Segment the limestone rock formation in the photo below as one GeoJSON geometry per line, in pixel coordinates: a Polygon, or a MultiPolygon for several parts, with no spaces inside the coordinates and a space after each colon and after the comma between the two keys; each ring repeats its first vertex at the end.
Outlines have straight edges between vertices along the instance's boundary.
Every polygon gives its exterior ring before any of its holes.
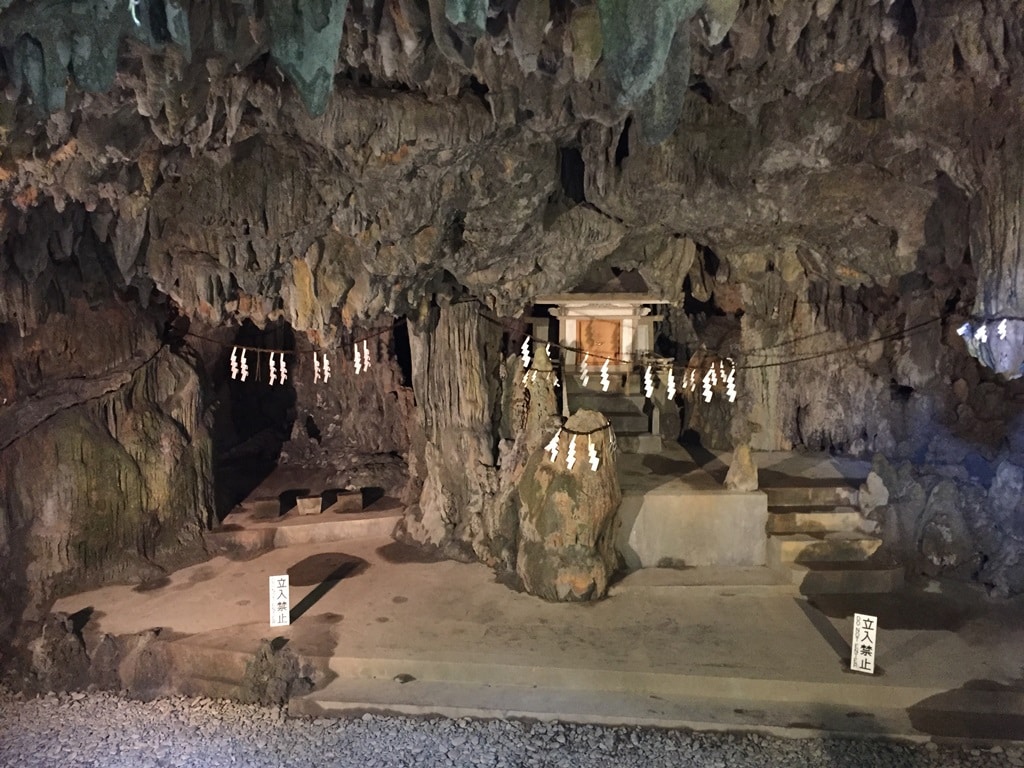
{"type": "Polygon", "coordinates": [[[560,432],[559,453],[554,462],[544,448],[533,452],[519,485],[520,509],[518,553],[516,572],[527,592],[549,600],[564,601],[596,600],[604,596],[611,576],[617,566],[614,539],[615,513],[621,500],[610,429],[601,429],[608,421],[598,412],[581,410],[573,414],[565,423],[565,429],[583,433],[595,431],[589,439],[560,432]],[[586,465],[590,441],[601,459],[595,472],[586,465]],[[579,466],[569,469],[565,463],[571,449],[579,466]]]}
{"type": "Polygon", "coordinates": [[[1024,173],[1022,0],[963,3],[689,0],[662,3],[597,0],[568,3],[393,0],[384,3],[112,2],[0,0],[0,471],[3,475],[0,576],[0,636],[23,610],[10,595],[31,594],[38,613],[64,574],[146,568],[153,542],[188,541],[218,510],[211,489],[231,461],[292,459],[336,468],[340,476],[400,484],[411,505],[405,529],[416,540],[509,569],[518,561],[518,485],[541,426],[516,431],[509,419],[524,399],[509,362],[524,334],[516,322],[537,295],[573,290],[594,267],[638,271],[669,300],[657,348],[680,361],[701,354],[736,360],[738,401],[681,393],[679,421],[711,447],[824,450],[877,457],[900,469],[876,510],[897,549],[919,570],[931,554],[944,563],[942,530],[971,533],[952,570],[1007,594],[1024,590],[1021,544],[1010,497],[1024,445],[1024,316],[1020,202],[1024,173]],[[241,335],[290,332],[290,352],[333,354],[339,378],[322,388],[301,365],[268,429],[245,435],[246,416],[273,399],[264,382],[244,390],[226,380],[227,350],[241,335]],[[351,375],[351,340],[381,324],[408,327],[408,347],[381,341],[370,376],[351,375]],[[958,506],[953,518],[921,523],[931,492],[947,479],[938,497],[958,506]],[[61,482],[44,489],[24,469],[37,447],[61,482]],[[66,501],[99,492],[94,529],[66,501]],[[171,483],[155,467],[165,454],[178,468],[171,483]],[[85,476],[82,453],[104,473],[85,476]]]}
{"type": "Polygon", "coordinates": [[[748,492],[758,490],[758,468],[752,457],[749,445],[741,444],[735,449],[724,483],[727,489],[748,492]]]}

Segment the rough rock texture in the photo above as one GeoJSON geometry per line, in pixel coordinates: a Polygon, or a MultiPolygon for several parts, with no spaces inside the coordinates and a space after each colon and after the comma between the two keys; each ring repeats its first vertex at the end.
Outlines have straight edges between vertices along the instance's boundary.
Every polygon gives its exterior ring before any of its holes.
{"type": "MultiPolygon", "coordinates": [[[[931,518],[907,550],[942,563],[942,531],[972,530],[971,547],[956,562],[977,561],[1003,592],[1024,590],[1024,580],[997,515],[973,504],[976,494],[1006,498],[996,470],[1024,454],[1021,370],[1024,354],[1021,207],[1024,173],[1022,1],[927,4],[901,0],[626,3],[500,3],[397,0],[384,3],[214,3],[168,0],[129,4],[8,1],[0,5],[0,465],[62,419],[77,435],[71,444],[105,445],[95,399],[127,388],[128,352],[156,351],[175,312],[217,343],[178,337],[193,350],[203,395],[229,409],[240,397],[224,383],[225,347],[237,326],[289,327],[297,349],[341,350],[359,331],[402,317],[410,323],[411,376],[397,376],[399,351],[379,349],[380,373],[340,378],[328,392],[297,383],[293,419],[280,419],[286,455],[350,467],[376,462],[417,501],[407,522],[410,536],[508,568],[515,559],[516,436],[505,430],[514,390],[500,377],[523,329],[485,319],[517,318],[535,295],[573,289],[596,266],[637,271],[672,301],[658,346],[680,361],[702,354],[735,358],[739,401],[683,393],[681,422],[711,446],[827,450],[883,456],[957,485],[939,496],[959,506],[953,518],[931,518]],[[81,307],[127,314],[110,320],[110,360],[84,356],[79,338],[37,372],[17,339],[75,324],[81,307]],[[75,391],[37,398],[59,368],[78,371],[75,391]],[[144,334],[128,314],[161,315],[144,334]],[[323,437],[303,435],[308,415],[323,437]]],[[[107,512],[150,495],[112,480],[107,512]]],[[[132,415],[149,441],[165,434],[146,417],[132,415]]],[[[195,399],[183,409],[203,413],[199,388],[186,387],[195,399]]],[[[187,519],[209,515],[193,500],[187,519]]],[[[6,561],[23,573],[27,554],[6,561]]]]}
{"type": "Polygon", "coordinates": [[[582,410],[573,414],[565,423],[565,429],[580,432],[598,431],[590,438],[600,458],[597,470],[593,472],[588,464],[588,443],[585,437],[575,437],[575,467],[569,470],[566,463],[573,437],[568,433],[560,433],[559,455],[554,463],[543,447],[532,454],[519,485],[520,508],[518,554],[516,571],[526,591],[549,600],[566,601],[596,600],[604,596],[611,576],[617,566],[614,538],[615,513],[621,500],[610,430],[599,430],[607,421],[601,413],[582,410]]]}
{"type": "Polygon", "coordinates": [[[0,365],[0,557],[4,564],[0,637],[9,637],[17,622],[41,622],[50,599],[61,590],[110,578],[144,579],[182,557],[197,556],[199,531],[212,510],[211,448],[201,383],[195,359],[161,342],[166,307],[144,307],[138,296],[132,297],[118,277],[109,246],[102,243],[79,205],[60,213],[43,205],[24,218],[23,229],[7,240],[0,277],[6,288],[1,313],[0,336],[5,352],[0,365]]]}
{"type": "Polygon", "coordinates": [[[758,469],[751,454],[750,447],[746,444],[741,444],[734,452],[724,483],[725,487],[731,490],[748,492],[758,490],[758,469]]]}
{"type": "Polygon", "coordinates": [[[472,301],[430,310],[411,334],[413,388],[418,394],[423,435],[423,489],[418,506],[406,521],[408,534],[416,540],[440,546],[453,540],[478,544],[483,553],[490,538],[503,532],[481,517],[494,508],[492,502],[497,490],[497,445],[494,422],[499,418],[498,369],[500,362],[500,329],[486,320],[472,301]],[[474,536],[467,529],[471,526],[479,526],[474,536]]]}
{"type": "Polygon", "coordinates": [[[312,670],[303,670],[302,665],[295,653],[280,641],[271,641],[264,639],[252,660],[247,663],[245,676],[237,698],[244,703],[257,703],[267,705],[285,705],[291,696],[300,696],[311,691],[313,687],[310,677],[312,670]]]}
{"type": "Polygon", "coordinates": [[[912,572],[930,575],[958,576],[982,582],[995,594],[1005,596],[1019,592],[1024,578],[1024,529],[1021,524],[1021,489],[1024,485],[1024,468],[1005,460],[999,464],[994,478],[949,478],[940,474],[946,467],[918,466],[905,462],[895,467],[879,456],[874,463],[874,471],[888,501],[871,509],[870,515],[882,523],[886,549],[908,565],[912,572]]]}

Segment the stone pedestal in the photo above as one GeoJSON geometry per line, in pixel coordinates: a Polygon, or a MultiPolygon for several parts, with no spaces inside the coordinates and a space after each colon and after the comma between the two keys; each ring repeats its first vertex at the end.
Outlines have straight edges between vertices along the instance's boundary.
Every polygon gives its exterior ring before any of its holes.
{"type": "Polygon", "coordinates": [[[764,566],[767,553],[767,496],[761,492],[747,492],[684,490],[670,483],[665,487],[644,492],[626,491],[618,512],[619,526],[616,545],[629,570],[650,567],[739,566],[764,566]]]}
{"type": "Polygon", "coordinates": [[[322,510],[322,496],[309,496],[307,497],[298,497],[296,500],[296,510],[299,515],[309,515],[320,514],[322,510]]]}

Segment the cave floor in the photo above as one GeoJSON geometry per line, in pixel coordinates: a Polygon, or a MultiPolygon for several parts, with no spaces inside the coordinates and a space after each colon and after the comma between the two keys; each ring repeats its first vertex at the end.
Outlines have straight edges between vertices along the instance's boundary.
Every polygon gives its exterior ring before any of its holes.
{"type": "Polygon", "coordinates": [[[804,598],[791,586],[729,577],[712,569],[691,572],[690,587],[653,587],[636,573],[617,584],[608,599],[594,604],[551,604],[507,588],[485,565],[428,560],[417,550],[381,537],[276,548],[244,561],[221,556],[178,572],[149,587],[112,586],[60,599],[54,609],[70,613],[91,609],[84,633],[91,646],[101,634],[130,635],[158,627],[172,666],[168,691],[194,695],[233,695],[262,639],[276,639],[307,664],[318,690],[289,702],[292,714],[341,714],[371,710],[468,716],[516,716],[588,722],[893,735],[912,738],[959,737],[986,741],[1019,738],[1024,729],[1024,600],[997,603],[967,586],[936,582],[914,585],[896,594],[804,598]],[[879,616],[877,672],[873,677],[847,670],[853,611],[879,616]],[[293,624],[273,629],[268,626],[268,577],[290,574],[293,624]]]}

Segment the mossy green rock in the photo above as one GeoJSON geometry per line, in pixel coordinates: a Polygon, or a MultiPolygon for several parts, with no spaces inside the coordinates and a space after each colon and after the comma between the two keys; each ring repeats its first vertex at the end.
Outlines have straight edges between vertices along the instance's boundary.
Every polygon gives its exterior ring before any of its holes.
{"type": "Polygon", "coordinates": [[[665,71],[673,41],[679,29],[703,6],[704,0],[598,0],[598,6],[601,17],[605,73],[616,94],[618,106],[631,107],[652,87],[665,71]]]}
{"type": "Polygon", "coordinates": [[[448,20],[454,25],[463,27],[476,34],[482,34],[485,29],[489,2],[485,0],[445,0],[445,14],[448,20]]]}
{"type": "Polygon", "coordinates": [[[332,89],[347,4],[347,0],[336,2],[332,0],[300,0],[289,3],[268,3],[267,16],[272,38],[271,55],[296,86],[307,109],[314,115],[321,115],[325,110],[332,89]]]}

